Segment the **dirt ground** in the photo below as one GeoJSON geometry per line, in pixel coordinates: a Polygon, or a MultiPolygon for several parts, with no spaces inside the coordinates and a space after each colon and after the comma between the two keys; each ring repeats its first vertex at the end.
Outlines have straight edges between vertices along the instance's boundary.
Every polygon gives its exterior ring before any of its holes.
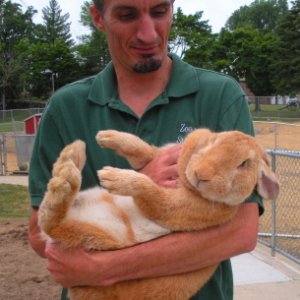
{"type": "MultiPolygon", "coordinates": [[[[30,247],[27,240],[28,219],[0,219],[0,300],[53,300],[60,299],[60,287],[52,281],[45,267],[45,261],[37,256],[30,247]]],[[[278,130],[276,136],[274,133],[275,130],[273,125],[267,125],[256,128],[257,134],[257,139],[267,147],[273,147],[276,143],[279,149],[300,150],[300,141],[299,137],[300,131],[300,127],[283,127],[278,130]]],[[[12,153],[8,153],[9,159],[11,166],[16,167],[16,157],[12,153]]]]}
{"type": "Polygon", "coordinates": [[[37,256],[30,247],[27,239],[28,223],[28,219],[8,219],[0,219],[0,300],[53,300],[60,299],[60,287],[52,281],[45,267],[45,261],[37,256]]]}

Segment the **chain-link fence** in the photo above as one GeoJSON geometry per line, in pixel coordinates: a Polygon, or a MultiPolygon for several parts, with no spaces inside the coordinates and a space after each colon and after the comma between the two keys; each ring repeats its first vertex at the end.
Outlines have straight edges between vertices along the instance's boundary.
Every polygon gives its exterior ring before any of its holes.
{"type": "MultiPolygon", "coordinates": [[[[24,124],[24,120],[34,115],[39,114],[43,112],[44,108],[27,108],[29,109],[24,109],[4,110],[0,110],[0,120],[1,132],[10,132],[15,131],[14,125],[16,125],[16,123],[24,124]]],[[[20,125],[22,126],[22,131],[24,126],[24,125],[20,125]]]]}
{"type": "Polygon", "coordinates": [[[292,151],[300,151],[300,125],[294,124],[285,123],[269,122],[254,122],[256,137],[258,141],[268,149],[276,149],[292,151]]]}
{"type": "Polygon", "coordinates": [[[27,109],[1,110],[0,113],[0,124],[1,128],[0,139],[0,160],[1,166],[0,171],[0,175],[5,175],[13,173],[27,173],[28,171],[31,154],[35,135],[31,134],[25,133],[25,120],[42,113],[45,108],[29,108],[27,109]]]}
{"type": "Polygon", "coordinates": [[[26,174],[28,173],[30,157],[31,157],[32,148],[34,140],[35,135],[28,135],[20,133],[14,134],[16,133],[4,133],[0,134],[0,160],[1,164],[0,175],[19,174],[26,174]]]}
{"type": "Polygon", "coordinates": [[[281,188],[279,196],[276,201],[265,201],[265,213],[260,220],[260,231],[259,238],[261,242],[271,247],[273,256],[276,250],[277,251],[287,256],[296,262],[300,264],[300,152],[292,152],[277,150],[271,150],[270,153],[272,156],[272,162],[276,172],[276,174],[281,184],[281,188]]]}
{"type": "Polygon", "coordinates": [[[0,113],[0,123],[10,123],[14,120],[15,121],[22,121],[27,118],[35,114],[43,112],[44,108],[29,108],[25,109],[21,109],[5,110],[1,110],[0,113]]]}
{"type": "Polygon", "coordinates": [[[260,219],[260,226],[259,241],[271,247],[273,256],[276,251],[281,253],[300,264],[300,150],[300,126],[293,124],[262,122],[255,122],[256,137],[266,148],[270,149],[269,152],[272,157],[272,161],[273,167],[280,182],[281,186],[279,197],[276,201],[265,201],[265,213],[260,219]]]}

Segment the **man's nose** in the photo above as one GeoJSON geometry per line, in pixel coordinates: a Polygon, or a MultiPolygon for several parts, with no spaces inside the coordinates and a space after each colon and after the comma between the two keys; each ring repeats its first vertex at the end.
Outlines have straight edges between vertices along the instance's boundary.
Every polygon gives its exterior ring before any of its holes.
{"type": "Polygon", "coordinates": [[[157,34],[155,22],[151,17],[147,15],[148,16],[142,16],[138,23],[137,36],[138,39],[143,42],[149,44],[154,42],[157,38],[157,34]]]}

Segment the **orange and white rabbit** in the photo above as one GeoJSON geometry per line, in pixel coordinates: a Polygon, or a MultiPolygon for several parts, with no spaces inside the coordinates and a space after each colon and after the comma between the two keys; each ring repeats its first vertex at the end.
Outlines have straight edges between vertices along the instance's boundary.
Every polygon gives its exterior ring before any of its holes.
{"type": "MultiPolygon", "coordinates": [[[[276,199],[280,185],[271,169],[268,157],[264,149],[252,137],[237,131],[214,133],[206,129],[198,129],[189,134],[183,143],[178,163],[178,187],[174,189],[158,186],[149,177],[136,171],[109,167],[104,168],[97,172],[102,186],[80,191],[81,179],[81,171],[85,163],[85,144],[78,140],[63,149],[53,168],[53,176],[48,185],[48,189],[39,210],[39,225],[46,238],[57,241],[64,247],[82,247],[88,250],[103,250],[124,248],[156,238],[174,231],[185,231],[198,230],[227,222],[233,218],[239,206],[255,189],[263,198],[276,199]]],[[[69,292],[71,300],[107,300],[114,299],[135,300],[140,299],[165,300],[188,299],[202,287],[213,274],[217,264],[194,272],[172,276],[140,280],[127,281],[104,287],[72,287],[69,292]]],[[[126,158],[134,169],[139,169],[146,165],[162,149],[151,146],[135,136],[127,133],[110,130],[98,132],[96,139],[101,146],[113,149],[120,155],[126,158]]]]}

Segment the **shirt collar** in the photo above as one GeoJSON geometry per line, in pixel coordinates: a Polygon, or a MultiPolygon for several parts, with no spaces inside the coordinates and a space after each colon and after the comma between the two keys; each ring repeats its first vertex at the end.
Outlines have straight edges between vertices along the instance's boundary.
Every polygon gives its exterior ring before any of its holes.
{"type": "MultiPolygon", "coordinates": [[[[198,80],[197,73],[194,67],[184,62],[175,54],[168,54],[173,61],[173,67],[172,72],[171,79],[166,89],[165,94],[168,97],[173,97],[175,98],[185,96],[189,94],[195,93],[198,89],[199,85],[198,80]]],[[[114,68],[111,61],[102,71],[95,76],[95,80],[92,84],[89,94],[89,100],[96,103],[101,105],[105,105],[117,98],[116,79],[114,68]]]]}
{"type": "Polygon", "coordinates": [[[199,88],[199,81],[197,73],[195,68],[181,60],[176,54],[171,53],[170,56],[173,61],[173,66],[171,79],[168,85],[166,90],[168,97],[182,97],[197,92],[199,88]]]}
{"type": "Polygon", "coordinates": [[[99,73],[95,76],[95,79],[92,84],[88,97],[91,101],[101,105],[105,105],[110,102],[111,102],[112,98],[115,97],[116,93],[116,81],[114,69],[112,62],[109,62],[107,66],[99,73]]]}

